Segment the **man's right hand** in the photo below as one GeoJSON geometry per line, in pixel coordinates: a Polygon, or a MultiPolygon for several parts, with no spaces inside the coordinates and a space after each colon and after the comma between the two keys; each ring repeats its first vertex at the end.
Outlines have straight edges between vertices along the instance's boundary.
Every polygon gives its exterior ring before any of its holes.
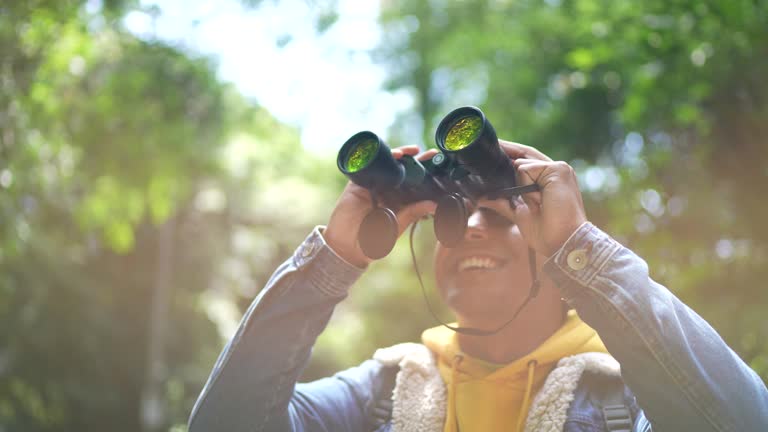
{"type": "MultiPolygon", "coordinates": [[[[372,207],[370,192],[366,189],[349,181],[337,202],[323,236],[329,247],[338,255],[349,263],[361,268],[366,267],[372,260],[364,255],[358,243],[357,236],[359,228],[363,220],[372,207]]],[[[396,213],[398,224],[398,235],[402,234],[409,225],[427,214],[433,214],[437,204],[432,201],[422,201],[406,205],[396,213]]],[[[438,151],[433,149],[420,154],[418,146],[406,146],[392,149],[393,156],[398,159],[405,155],[415,156],[419,160],[425,160],[431,158],[438,151]]]]}

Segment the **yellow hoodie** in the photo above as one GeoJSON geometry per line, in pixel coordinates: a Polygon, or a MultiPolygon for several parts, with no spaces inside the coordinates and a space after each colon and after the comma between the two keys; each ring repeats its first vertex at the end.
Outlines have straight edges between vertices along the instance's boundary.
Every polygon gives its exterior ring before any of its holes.
{"type": "Polygon", "coordinates": [[[456,333],[442,326],[429,329],[422,334],[422,342],[437,355],[440,373],[448,389],[448,403],[444,432],[503,431],[522,430],[527,412],[534,394],[540,390],[547,376],[561,358],[585,352],[607,352],[597,333],[580,319],[574,310],[570,310],[563,326],[532,352],[506,365],[498,365],[474,358],[461,351],[456,333]]]}

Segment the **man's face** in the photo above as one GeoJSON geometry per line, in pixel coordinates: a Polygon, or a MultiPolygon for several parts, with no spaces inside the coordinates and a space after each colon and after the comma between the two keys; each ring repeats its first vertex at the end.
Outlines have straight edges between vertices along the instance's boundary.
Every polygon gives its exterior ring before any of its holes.
{"type": "Polygon", "coordinates": [[[444,301],[462,318],[477,319],[490,318],[500,314],[505,316],[522,302],[527,295],[531,282],[528,265],[527,245],[516,224],[480,202],[478,206],[469,208],[470,214],[468,225],[463,241],[452,249],[438,244],[435,253],[435,269],[438,288],[444,301]]]}

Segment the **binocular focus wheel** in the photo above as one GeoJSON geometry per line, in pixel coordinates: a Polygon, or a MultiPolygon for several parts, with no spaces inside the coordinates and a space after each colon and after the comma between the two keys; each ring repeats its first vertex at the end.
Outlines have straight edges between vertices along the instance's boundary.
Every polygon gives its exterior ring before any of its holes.
{"type": "Polygon", "coordinates": [[[441,244],[448,247],[453,247],[459,244],[463,240],[467,225],[468,216],[466,206],[463,199],[456,195],[447,195],[438,200],[434,221],[434,228],[436,237],[441,244]]]}
{"type": "Polygon", "coordinates": [[[366,256],[372,259],[379,259],[384,257],[390,253],[396,243],[398,235],[398,224],[397,219],[393,211],[387,208],[376,208],[367,214],[360,226],[358,234],[358,241],[363,252],[366,256]]]}

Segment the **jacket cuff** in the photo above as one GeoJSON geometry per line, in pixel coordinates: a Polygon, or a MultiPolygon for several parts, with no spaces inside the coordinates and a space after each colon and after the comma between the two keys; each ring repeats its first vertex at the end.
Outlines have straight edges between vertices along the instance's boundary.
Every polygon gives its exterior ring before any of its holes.
{"type": "Polygon", "coordinates": [[[296,250],[293,255],[293,263],[299,271],[306,272],[309,281],[312,285],[325,294],[333,297],[344,296],[357,279],[361,276],[365,269],[357,267],[349,263],[335,253],[327,244],[322,236],[323,226],[317,226],[313,230],[296,250]]]}
{"type": "Polygon", "coordinates": [[[582,287],[587,286],[602,269],[611,258],[622,246],[610,236],[589,222],[585,222],[578,228],[558,251],[543,264],[543,271],[566,293],[566,298],[577,293],[567,290],[575,283],[582,287]]]}

